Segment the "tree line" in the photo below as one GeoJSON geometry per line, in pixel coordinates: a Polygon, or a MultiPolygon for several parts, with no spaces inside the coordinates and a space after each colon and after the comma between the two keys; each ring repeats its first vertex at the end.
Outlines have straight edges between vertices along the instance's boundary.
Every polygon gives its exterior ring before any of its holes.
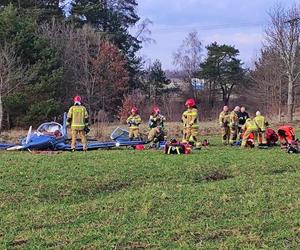
{"type": "Polygon", "coordinates": [[[269,22],[264,31],[264,39],[261,50],[250,67],[245,67],[242,61],[238,59],[239,55],[239,50],[232,46],[224,44],[219,44],[215,42],[206,46],[207,56],[203,55],[204,50],[197,32],[190,33],[183,42],[181,46],[174,55],[174,63],[179,66],[183,77],[189,82],[196,77],[204,80],[204,84],[203,89],[197,90],[191,86],[189,93],[193,92],[199,103],[206,114],[207,118],[215,119],[216,115],[215,109],[220,109],[222,105],[229,105],[233,106],[242,104],[248,107],[250,111],[254,112],[258,109],[270,117],[279,121],[293,121],[295,115],[299,115],[299,108],[300,80],[300,60],[299,54],[300,48],[299,44],[300,34],[300,7],[296,3],[288,9],[277,3],[272,9],[268,11],[269,22]]]}
{"type": "Polygon", "coordinates": [[[165,72],[159,59],[147,65],[144,59],[138,53],[145,42],[151,41],[149,27],[150,19],[141,20],[137,13],[138,4],[136,0],[75,0],[71,1],[47,0],[36,1],[28,0],[3,0],[0,6],[0,128],[33,125],[57,117],[72,104],[72,96],[81,95],[90,114],[90,123],[105,119],[109,121],[124,118],[132,105],[139,105],[142,110],[147,111],[155,104],[160,105],[170,119],[178,119],[176,115],[183,106],[184,98],[194,97],[200,105],[203,119],[215,118],[221,106],[225,104],[233,105],[242,103],[254,109],[258,108],[269,115],[277,114],[280,120],[285,113],[288,120],[292,120],[298,104],[297,100],[299,80],[299,9],[296,4],[288,10],[278,5],[270,13],[270,23],[265,32],[265,42],[260,54],[251,68],[247,68],[239,58],[239,50],[233,46],[214,42],[204,48],[197,32],[190,32],[174,55],[174,64],[179,69],[175,72],[165,72]],[[203,84],[198,86],[191,84],[194,78],[203,80],[203,84]],[[170,78],[179,78],[183,84],[171,83],[170,78]],[[133,28],[137,30],[136,35],[132,33],[133,28]]]}
{"type": "Polygon", "coordinates": [[[102,111],[109,114],[111,120],[118,117],[118,109],[122,106],[124,98],[130,93],[138,89],[155,96],[159,94],[159,90],[164,84],[168,84],[160,62],[156,61],[144,70],[144,60],[137,54],[142,46],[142,42],[148,39],[147,36],[149,20],[141,20],[137,13],[137,0],[126,0],[122,1],[106,0],[99,1],[89,0],[60,1],[56,0],[34,1],[29,0],[15,1],[1,1],[0,16],[0,128],[36,124],[58,116],[71,105],[73,95],[82,95],[85,104],[91,114],[102,111]],[[137,34],[133,35],[128,30],[136,26],[137,34]]]}

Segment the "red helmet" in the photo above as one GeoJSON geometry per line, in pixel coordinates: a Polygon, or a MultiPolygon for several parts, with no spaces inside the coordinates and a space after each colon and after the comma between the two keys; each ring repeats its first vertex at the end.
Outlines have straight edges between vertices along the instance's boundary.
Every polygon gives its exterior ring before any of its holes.
{"type": "Polygon", "coordinates": [[[195,100],[193,99],[188,99],[185,104],[187,107],[194,107],[196,104],[195,100]]]}
{"type": "Polygon", "coordinates": [[[152,108],[152,113],[155,113],[156,114],[160,112],[160,109],[159,108],[155,106],[155,107],[152,108]]]}
{"type": "Polygon", "coordinates": [[[75,101],[73,102],[81,102],[81,97],[77,95],[78,96],[75,96],[73,100],[75,101]]]}
{"type": "Polygon", "coordinates": [[[132,107],[131,109],[131,113],[137,113],[138,111],[138,109],[136,107],[132,107]]]}

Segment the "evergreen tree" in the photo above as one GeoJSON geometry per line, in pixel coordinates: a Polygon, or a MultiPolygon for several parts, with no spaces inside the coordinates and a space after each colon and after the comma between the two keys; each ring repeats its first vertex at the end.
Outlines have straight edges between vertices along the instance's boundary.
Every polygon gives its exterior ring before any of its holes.
{"type": "Polygon", "coordinates": [[[224,104],[228,104],[229,101],[234,88],[235,87],[240,84],[242,84],[245,78],[245,71],[242,67],[242,61],[236,57],[239,55],[239,50],[234,48],[233,46],[225,45],[219,45],[215,42],[205,48],[208,50],[208,55],[205,61],[201,65],[201,70],[200,75],[208,81],[216,86],[216,88],[221,90],[223,100],[224,104]]]}
{"type": "Polygon", "coordinates": [[[148,97],[152,101],[156,102],[158,97],[162,95],[170,81],[166,76],[164,71],[163,71],[161,62],[159,60],[155,60],[155,62],[151,65],[146,73],[146,77],[145,77],[143,86],[144,90],[148,97]]]}
{"type": "Polygon", "coordinates": [[[0,12],[0,46],[4,47],[6,43],[14,47],[16,53],[26,72],[24,75],[24,81],[26,84],[22,85],[22,88],[4,97],[4,105],[6,112],[14,114],[12,123],[20,125],[27,123],[35,124],[61,113],[61,108],[58,100],[61,93],[62,84],[61,80],[62,74],[62,68],[58,62],[56,51],[50,48],[49,43],[46,39],[42,38],[37,35],[37,23],[35,18],[21,16],[16,8],[10,5],[0,12]]]}
{"type": "Polygon", "coordinates": [[[11,4],[12,5],[16,8],[19,9],[19,13],[22,13],[22,15],[35,16],[37,19],[37,21],[42,22],[49,21],[54,17],[59,18],[63,18],[64,14],[63,7],[64,0],[2,0],[0,6],[7,6],[11,4]]]}

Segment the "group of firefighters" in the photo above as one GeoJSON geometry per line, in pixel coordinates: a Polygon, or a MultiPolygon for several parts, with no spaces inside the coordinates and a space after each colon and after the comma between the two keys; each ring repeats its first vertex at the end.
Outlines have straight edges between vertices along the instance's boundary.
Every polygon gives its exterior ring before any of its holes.
{"type": "MultiPolygon", "coordinates": [[[[250,118],[244,107],[236,106],[233,111],[229,111],[228,106],[224,106],[222,111],[219,116],[219,123],[222,129],[222,141],[224,145],[234,145],[241,137],[242,141],[241,147],[246,147],[250,137],[253,139],[256,146],[259,144],[263,145],[267,144],[266,135],[266,129],[268,125],[264,116],[257,110],[255,118],[250,118]]],[[[88,124],[88,113],[85,107],[82,105],[80,96],[74,96],[74,105],[69,109],[67,117],[67,125],[71,127],[72,135],[71,149],[75,152],[76,144],[77,135],[80,135],[83,146],[83,150],[87,150],[87,140],[86,135],[89,131],[88,124]]],[[[194,99],[188,99],[185,104],[186,108],[182,115],[183,129],[182,127],[183,136],[182,143],[189,143],[196,148],[200,148],[202,144],[199,139],[199,129],[198,110],[194,99]]],[[[149,120],[149,124],[148,143],[150,143],[149,147],[153,147],[157,142],[166,140],[165,124],[166,118],[161,113],[159,108],[156,105],[152,110],[149,120]]],[[[127,122],[129,129],[129,140],[137,140],[141,139],[140,131],[140,127],[142,120],[136,107],[132,107],[127,122]]],[[[295,135],[293,129],[287,126],[283,128],[280,135],[280,129],[278,132],[279,138],[289,143],[287,138],[292,138],[289,140],[294,140],[295,135]],[[290,137],[286,137],[288,132],[290,133],[290,137]]]]}
{"type": "Polygon", "coordinates": [[[267,144],[266,137],[266,127],[267,123],[265,117],[261,115],[260,111],[256,111],[256,115],[254,118],[250,118],[249,114],[246,111],[245,107],[236,106],[233,111],[230,112],[228,106],[224,106],[222,111],[219,116],[219,122],[223,132],[222,135],[222,140],[224,145],[234,145],[239,138],[242,138],[242,142],[241,146],[246,147],[248,139],[252,135],[254,135],[254,141],[256,145],[261,144],[267,144]]]}

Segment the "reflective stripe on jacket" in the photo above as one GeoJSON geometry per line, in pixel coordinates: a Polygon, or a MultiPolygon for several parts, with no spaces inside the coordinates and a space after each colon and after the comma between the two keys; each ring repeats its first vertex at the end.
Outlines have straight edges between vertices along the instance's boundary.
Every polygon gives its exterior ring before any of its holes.
{"type": "Polygon", "coordinates": [[[84,129],[85,125],[85,120],[88,118],[88,114],[86,108],[83,106],[73,106],[69,109],[67,117],[70,119],[72,119],[71,125],[71,129],[77,129],[79,130],[84,129]]]}
{"type": "Polygon", "coordinates": [[[238,125],[239,119],[237,112],[233,111],[230,113],[230,124],[231,126],[235,126],[238,125]]]}
{"type": "Polygon", "coordinates": [[[142,121],[141,117],[138,115],[130,115],[127,119],[127,124],[128,124],[130,128],[134,129],[138,128],[142,121]]]}
{"type": "Polygon", "coordinates": [[[194,128],[198,128],[199,127],[198,114],[198,110],[195,108],[191,109],[189,109],[185,111],[182,115],[182,119],[184,127],[194,128]]]}
{"type": "Polygon", "coordinates": [[[257,115],[254,119],[254,122],[255,120],[257,126],[261,131],[265,131],[266,130],[265,121],[265,117],[260,115],[258,117],[257,115]]]}
{"type": "Polygon", "coordinates": [[[244,124],[243,129],[244,131],[248,130],[246,131],[253,131],[253,132],[258,130],[258,128],[254,120],[250,119],[247,119],[246,123],[244,124]]]}
{"type": "Polygon", "coordinates": [[[227,111],[228,112],[222,111],[219,116],[219,121],[220,125],[227,126],[229,125],[230,121],[230,113],[227,111]]]}

